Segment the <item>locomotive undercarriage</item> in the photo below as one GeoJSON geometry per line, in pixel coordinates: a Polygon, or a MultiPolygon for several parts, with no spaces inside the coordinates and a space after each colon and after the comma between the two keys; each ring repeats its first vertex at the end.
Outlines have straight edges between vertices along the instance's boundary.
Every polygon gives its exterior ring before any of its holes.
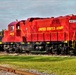
{"type": "Polygon", "coordinates": [[[30,54],[28,53],[35,54],[45,54],[58,55],[76,55],[76,41],[66,41],[68,42],[60,41],[56,42],[54,41],[50,42],[46,41],[48,42],[29,42],[23,43],[25,42],[21,43],[5,43],[0,45],[0,51],[4,51],[8,53],[27,53],[30,54]]]}

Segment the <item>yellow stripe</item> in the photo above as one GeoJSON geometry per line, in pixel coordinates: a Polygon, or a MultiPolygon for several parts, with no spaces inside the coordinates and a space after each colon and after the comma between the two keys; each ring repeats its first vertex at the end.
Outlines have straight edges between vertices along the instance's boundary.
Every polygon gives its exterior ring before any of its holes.
{"type": "Polygon", "coordinates": [[[3,43],[1,42],[0,42],[1,45],[3,43]]]}

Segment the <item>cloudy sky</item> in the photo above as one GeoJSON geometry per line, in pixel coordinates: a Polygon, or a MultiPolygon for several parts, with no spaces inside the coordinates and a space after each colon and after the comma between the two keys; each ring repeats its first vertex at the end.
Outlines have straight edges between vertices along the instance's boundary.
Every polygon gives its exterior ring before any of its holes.
{"type": "Polygon", "coordinates": [[[53,16],[54,17],[59,16],[63,15],[62,16],[70,14],[75,14],[76,16],[76,0],[0,0],[0,30],[3,29],[7,29],[7,25],[11,22],[17,20],[15,19],[21,20],[22,19],[26,19],[30,17],[52,17],[53,16]]]}

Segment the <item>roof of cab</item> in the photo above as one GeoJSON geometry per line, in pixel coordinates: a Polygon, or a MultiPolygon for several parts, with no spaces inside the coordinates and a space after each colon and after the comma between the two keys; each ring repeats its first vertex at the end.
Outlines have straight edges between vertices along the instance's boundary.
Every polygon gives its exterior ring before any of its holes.
{"type": "Polygon", "coordinates": [[[15,25],[19,22],[16,21],[12,22],[7,26],[9,26],[15,25]]]}

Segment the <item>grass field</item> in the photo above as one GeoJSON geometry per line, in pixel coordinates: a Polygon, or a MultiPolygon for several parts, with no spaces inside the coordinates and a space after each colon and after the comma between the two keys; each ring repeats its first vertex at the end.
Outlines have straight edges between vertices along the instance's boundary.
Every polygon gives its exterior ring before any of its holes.
{"type": "Polygon", "coordinates": [[[34,56],[36,55],[32,56],[31,55],[27,56],[20,56],[22,55],[18,56],[5,55],[1,55],[3,56],[0,56],[0,64],[3,65],[8,65],[8,64],[12,67],[16,69],[25,69],[25,70],[29,69],[30,70],[31,69],[36,70],[40,72],[51,73],[49,74],[56,75],[76,75],[76,57],[68,57],[70,56],[65,57],[61,56],[62,57],[58,56],[34,56]]]}

